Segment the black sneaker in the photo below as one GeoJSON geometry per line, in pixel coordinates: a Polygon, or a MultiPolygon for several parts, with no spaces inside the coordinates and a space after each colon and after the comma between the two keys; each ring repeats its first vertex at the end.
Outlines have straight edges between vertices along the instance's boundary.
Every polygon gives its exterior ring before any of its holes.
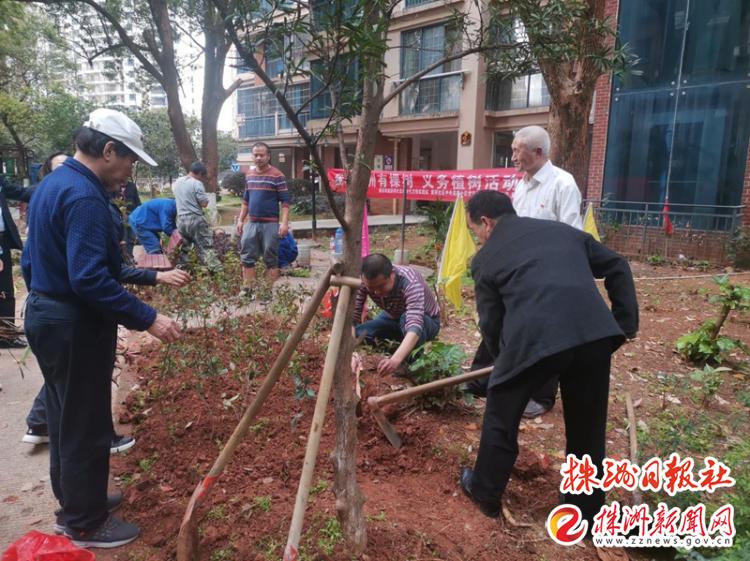
{"type": "Polygon", "coordinates": [[[114,454],[123,452],[131,448],[135,445],[135,440],[133,437],[114,434],[111,444],[110,453],[114,454]]]}
{"type": "Polygon", "coordinates": [[[110,514],[104,522],[98,528],[88,531],[79,531],[66,527],[63,534],[70,539],[76,546],[86,548],[113,548],[125,545],[132,542],[139,536],[140,532],[138,527],[130,523],[121,520],[110,514]]]}
{"type": "Polygon", "coordinates": [[[40,426],[30,427],[22,438],[22,442],[23,442],[35,445],[47,443],[49,442],[48,428],[45,424],[40,426]]]}
{"type": "MultiPolygon", "coordinates": [[[[107,499],[106,506],[109,513],[116,511],[122,504],[123,498],[122,492],[118,491],[107,495],[107,499]]],[[[55,523],[53,527],[54,534],[60,535],[64,534],[65,529],[65,525],[62,517],[63,509],[62,508],[55,510],[55,523]]]]}

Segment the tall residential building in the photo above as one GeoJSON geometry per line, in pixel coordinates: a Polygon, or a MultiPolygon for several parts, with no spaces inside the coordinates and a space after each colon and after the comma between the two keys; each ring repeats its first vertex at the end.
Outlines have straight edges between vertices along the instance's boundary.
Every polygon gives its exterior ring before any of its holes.
{"type": "MultiPolygon", "coordinates": [[[[743,0],[705,2],[698,0],[607,0],[606,11],[618,25],[621,41],[629,43],[640,59],[635,73],[624,79],[600,78],[590,119],[591,153],[580,156],[589,160],[588,182],[580,187],[587,198],[618,200],[661,211],[665,199],[689,213],[730,214],[744,203],[743,222],[750,226],[750,172],[748,146],[750,122],[750,2],[743,0]]],[[[528,124],[547,125],[550,99],[542,75],[536,72],[513,80],[488,80],[482,55],[471,55],[438,68],[411,86],[383,110],[376,147],[376,166],[405,170],[473,169],[510,166],[510,147],[514,132],[528,124]]],[[[450,48],[451,20],[455,7],[475,5],[470,0],[403,0],[392,16],[386,60],[386,92],[390,91],[404,78],[440,59],[450,48]]],[[[307,152],[277,103],[259,81],[238,91],[236,115],[240,163],[249,163],[249,147],[259,139],[271,145],[273,163],[291,177],[303,177],[307,152]]],[[[311,103],[300,116],[309,130],[319,131],[326,125],[327,109],[321,100],[311,103]]],[[[295,79],[288,97],[299,108],[317,88],[314,81],[295,79]]],[[[329,166],[341,165],[337,139],[323,139],[323,154],[329,166]]],[[[265,69],[274,77],[284,71],[284,60],[268,51],[265,55],[265,69]]],[[[357,120],[343,126],[347,150],[356,143],[357,120]]],[[[691,221],[689,227],[730,228],[731,222],[715,220],[691,221]]]]}

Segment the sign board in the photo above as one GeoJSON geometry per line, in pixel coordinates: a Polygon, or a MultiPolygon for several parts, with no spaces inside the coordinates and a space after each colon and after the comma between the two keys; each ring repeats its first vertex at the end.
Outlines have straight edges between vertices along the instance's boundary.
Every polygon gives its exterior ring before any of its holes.
{"type": "MultiPolygon", "coordinates": [[[[388,171],[371,171],[367,197],[373,198],[402,198],[405,189],[408,200],[430,200],[453,201],[460,195],[467,199],[480,190],[497,190],[511,197],[522,176],[515,168],[496,168],[494,169],[460,170],[388,171]]],[[[334,192],[344,192],[346,188],[346,171],[342,169],[328,169],[329,181],[334,192]]]]}
{"type": "Polygon", "coordinates": [[[240,171],[240,164],[236,162],[232,162],[231,165],[231,171],[236,173],[240,171]]]}

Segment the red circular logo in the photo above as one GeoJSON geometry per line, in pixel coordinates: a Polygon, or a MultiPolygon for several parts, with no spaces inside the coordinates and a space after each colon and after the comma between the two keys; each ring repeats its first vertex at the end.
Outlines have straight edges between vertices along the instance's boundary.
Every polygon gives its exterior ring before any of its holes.
{"type": "Polygon", "coordinates": [[[576,505],[564,504],[558,506],[551,511],[547,519],[546,525],[549,535],[557,544],[565,546],[573,545],[581,541],[585,535],[588,527],[588,521],[583,520],[582,514],[580,510],[576,505]]]}

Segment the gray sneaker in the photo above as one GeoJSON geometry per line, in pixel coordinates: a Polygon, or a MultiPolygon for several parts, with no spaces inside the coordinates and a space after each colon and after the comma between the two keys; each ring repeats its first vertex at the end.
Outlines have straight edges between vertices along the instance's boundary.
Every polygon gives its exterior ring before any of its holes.
{"type": "MultiPolygon", "coordinates": [[[[109,513],[116,511],[122,504],[123,498],[123,493],[119,490],[107,495],[107,499],[106,506],[109,513]]],[[[55,510],[55,523],[53,527],[54,534],[61,535],[65,533],[65,526],[62,515],[64,510],[62,508],[55,510]]]]}
{"type": "Polygon", "coordinates": [[[89,531],[79,531],[66,527],[64,533],[76,546],[84,548],[113,548],[122,546],[132,542],[139,536],[140,532],[138,527],[130,523],[121,520],[110,514],[104,522],[98,527],[89,531]]]}

